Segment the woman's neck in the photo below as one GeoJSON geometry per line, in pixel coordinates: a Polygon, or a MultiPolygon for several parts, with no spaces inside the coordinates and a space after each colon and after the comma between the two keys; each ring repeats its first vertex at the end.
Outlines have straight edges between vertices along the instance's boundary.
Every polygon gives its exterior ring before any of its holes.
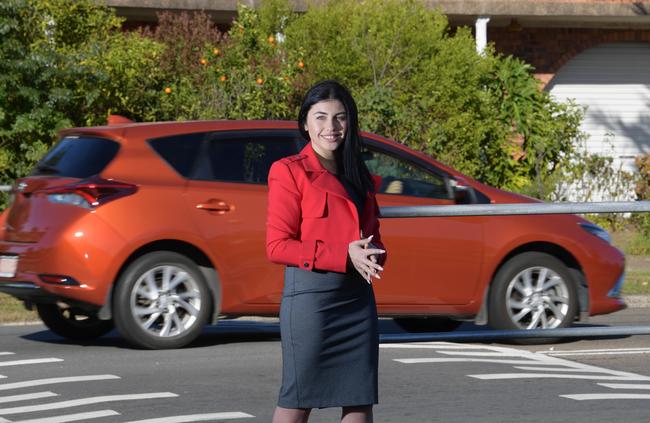
{"type": "Polygon", "coordinates": [[[315,150],[314,151],[319,161],[324,168],[331,173],[336,174],[337,172],[337,166],[336,159],[334,154],[332,154],[330,158],[328,158],[324,157],[315,150]]]}

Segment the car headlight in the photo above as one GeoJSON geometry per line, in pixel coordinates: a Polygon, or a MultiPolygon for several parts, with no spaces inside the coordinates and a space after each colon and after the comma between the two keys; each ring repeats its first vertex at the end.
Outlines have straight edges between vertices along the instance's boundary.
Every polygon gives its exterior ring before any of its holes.
{"type": "Polygon", "coordinates": [[[611,244],[611,237],[608,232],[604,229],[592,223],[578,223],[582,228],[588,232],[602,239],[609,244],[611,244]]]}

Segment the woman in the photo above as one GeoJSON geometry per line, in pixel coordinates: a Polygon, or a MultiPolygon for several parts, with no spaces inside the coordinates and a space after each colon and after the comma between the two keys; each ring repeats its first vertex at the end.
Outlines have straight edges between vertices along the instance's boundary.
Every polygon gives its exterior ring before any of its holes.
{"type": "Polygon", "coordinates": [[[269,197],[267,227],[267,255],[271,261],[286,265],[280,317],[283,359],[282,385],[273,423],[307,422],[311,408],[342,407],[342,422],[372,422],[372,405],[378,403],[378,336],[376,306],[371,283],[371,277],[379,279],[385,255],[379,232],[378,209],[374,194],[373,180],[361,157],[361,148],[356,105],[348,90],[335,81],[324,81],[313,86],[306,95],[299,113],[299,131],[309,142],[300,154],[282,159],[274,163],[269,174],[269,197]]]}

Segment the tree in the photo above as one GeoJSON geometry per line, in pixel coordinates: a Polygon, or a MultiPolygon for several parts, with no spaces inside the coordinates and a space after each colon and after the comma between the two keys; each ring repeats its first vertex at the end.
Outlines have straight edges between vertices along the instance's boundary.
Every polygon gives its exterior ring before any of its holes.
{"type": "Polygon", "coordinates": [[[115,111],[145,118],[155,116],[150,112],[158,106],[150,100],[159,95],[160,90],[152,89],[156,84],[156,59],[163,47],[148,39],[119,31],[121,23],[112,10],[88,0],[8,0],[0,4],[0,55],[0,183],[7,184],[27,174],[33,165],[55,141],[57,131],[66,127],[105,124],[108,113],[115,111]]]}

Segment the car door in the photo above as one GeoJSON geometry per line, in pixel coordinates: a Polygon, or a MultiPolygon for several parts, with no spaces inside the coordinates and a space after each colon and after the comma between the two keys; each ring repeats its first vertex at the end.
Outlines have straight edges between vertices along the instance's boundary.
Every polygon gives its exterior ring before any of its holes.
{"type": "MultiPolygon", "coordinates": [[[[408,304],[414,306],[467,304],[473,296],[477,287],[484,252],[483,231],[484,217],[421,217],[417,218],[382,218],[380,231],[388,253],[388,258],[382,278],[375,283],[374,287],[378,304],[384,312],[390,312],[390,305],[408,304]]],[[[411,157],[402,150],[390,148],[386,144],[366,141],[366,163],[371,173],[380,177],[381,181],[377,195],[379,206],[402,206],[445,205],[455,204],[449,180],[449,175],[416,157],[411,157]]]]}
{"type": "Polygon", "coordinates": [[[247,131],[243,132],[215,133],[207,136],[195,167],[194,174],[188,184],[186,198],[192,220],[201,234],[208,242],[215,257],[224,295],[221,306],[224,311],[246,311],[244,304],[279,304],[281,297],[283,279],[282,274],[283,267],[271,264],[266,257],[265,246],[265,229],[267,205],[267,177],[271,164],[280,158],[297,153],[302,145],[296,137],[297,132],[247,131]]]}

